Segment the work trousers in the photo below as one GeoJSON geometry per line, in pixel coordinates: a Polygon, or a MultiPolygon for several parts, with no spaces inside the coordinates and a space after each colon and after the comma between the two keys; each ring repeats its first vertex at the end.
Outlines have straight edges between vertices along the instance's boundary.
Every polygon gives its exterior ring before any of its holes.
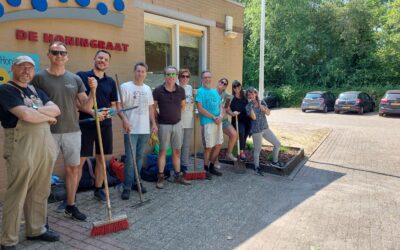
{"type": "Polygon", "coordinates": [[[25,219],[26,236],[37,236],[46,232],[47,202],[50,192],[51,176],[56,155],[55,145],[50,130],[49,123],[32,124],[20,120],[15,128],[9,129],[4,129],[5,134],[4,147],[4,157],[6,161],[7,177],[7,188],[3,207],[1,244],[6,246],[17,245],[22,213],[23,211],[25,219]]]}

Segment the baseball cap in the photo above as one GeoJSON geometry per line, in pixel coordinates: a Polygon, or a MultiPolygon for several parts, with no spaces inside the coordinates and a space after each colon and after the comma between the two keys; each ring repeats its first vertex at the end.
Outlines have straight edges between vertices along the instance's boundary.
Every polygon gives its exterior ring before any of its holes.
{"type": "Polygon", "coordinates": [[[19,56],[15,58],[13,62],[13,65],[18,65],[25,62],[31,63],[34,67],[35,65],[35,63],[31,57],[27,56],[19,56]]]}

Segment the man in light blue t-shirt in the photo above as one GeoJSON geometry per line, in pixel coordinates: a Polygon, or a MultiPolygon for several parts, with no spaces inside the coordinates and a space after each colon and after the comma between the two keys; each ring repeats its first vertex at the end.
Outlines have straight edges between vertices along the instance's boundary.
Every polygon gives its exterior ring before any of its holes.
{"type": "Polygon", "coordinates": [[[202,135],[204,150],[204,168],[207,174],[207,178],[211,180],[211,174],[218,176],[222,176],[222,173],[216,170],[214,164],[218,157],[223,140],[222,119],[224,112],[221,102],[221,98],[216,90],[211,88],[211,72],[206,70],[201,75],[202,87],[197,90],[196,100],[200,116],[200,123],[202,127],[202,135]]]}

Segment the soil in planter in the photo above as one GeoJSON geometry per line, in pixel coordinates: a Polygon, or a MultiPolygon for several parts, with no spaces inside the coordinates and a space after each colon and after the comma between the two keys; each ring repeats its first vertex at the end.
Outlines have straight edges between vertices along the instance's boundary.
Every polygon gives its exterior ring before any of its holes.
{"type": "MultiPolygon", "coordinates": [[[[283,149],[279,154],[279,161],[285,164],[298,153],[298,149],[293,148],[289,148],[283,147],[283,149]]],[[[268,165],[271,163],[272,159],[272,146],[263,146],[261,151],[260,154],[260,165],[268,165]]],[[[246,158],[245,162],[248,163],[253,163],[253,150],[247,150],[247,148],[244,152],[246,156],[246,158]]],[[[219,156],[219,159],[224,160],[226,160],[226,149],[221,149],[219,156]]]]}

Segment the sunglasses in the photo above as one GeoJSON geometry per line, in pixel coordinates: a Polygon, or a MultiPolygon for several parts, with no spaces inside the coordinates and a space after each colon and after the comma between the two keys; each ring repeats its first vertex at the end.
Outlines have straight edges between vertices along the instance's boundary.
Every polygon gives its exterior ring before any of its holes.
{"type": "Polygon", "coordinates": [[[241,87],[241,85],[233,85],[233,88],[241,87]]]}
{"type": "Polygon", "coordinates": [[[178,75],[175,73],[166,73],[166,76],[174,77],[178,75]]]}
{"type": "Polygon", "coordinates": [[[54,56],[61,55],[61,56],[65,56],[69,53],[66,51],[60,51],[54,50],[50,50],[50,54],[54,56]]]}
{"type": "Polygon", "coordinates": [[[190,76],[188,75],[181,75],[180,78],[190,78],[190,76]]]}
{"type": "Polygon", "coordinates": [[[226,86],[228,85],[228,83],[224,81],[219,82],[226,86]]]}

